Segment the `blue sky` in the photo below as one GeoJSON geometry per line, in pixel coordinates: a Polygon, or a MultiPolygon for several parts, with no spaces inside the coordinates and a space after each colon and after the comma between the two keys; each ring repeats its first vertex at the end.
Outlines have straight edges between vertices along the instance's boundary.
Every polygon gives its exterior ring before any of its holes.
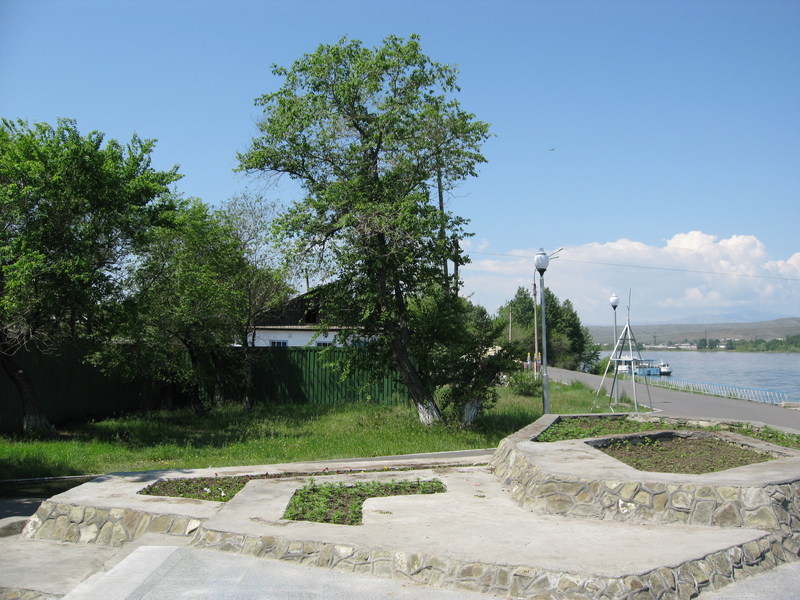
{"type": "Polygon", "coordinates": [[[493,126],[479,178],[463,183],[447,201],[454,212],[470,219],[474,237],[466,241],[473,263],[464,269],[465,292],[492,311],[512,296],[519,285],[531,287],[535,250],[564,248],[546,273],[546,283],[559,298],[571,298],[584,324],[606,324],[613,318],[607,301],[613,290],[626,300],[631,289],[631,322],[676,322],[698,314],[722,320],[728,315],[800,317],[800,1],[673,0],[665,1],[382,0],[218,1],[160,0],[0,0],[0,117],[52,122],[58,117],[76,118],[83,133],[97,129],[124,142],[134,133],[159,140],[153,159],[158,168],[180,164],[179,190],[215,205],[248,187],[287,202],[299,195],[293,185],[265,188],[265,182],[234,173],[236,152],[247,149],[260,114],[252,99],[280,86],[269,70],[346,35],[374,47],[387,35],[421,34],[423,50],[436,61],[459,65],[462,106],[493,126]]]}

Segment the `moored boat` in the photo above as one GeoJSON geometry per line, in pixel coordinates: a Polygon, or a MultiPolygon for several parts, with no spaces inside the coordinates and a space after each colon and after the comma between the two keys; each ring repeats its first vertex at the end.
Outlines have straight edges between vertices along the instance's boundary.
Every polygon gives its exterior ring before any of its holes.
{"type": "Polygon", "coordinates": [[[634,373],[639,376],[666,376],[671,375],[672,370],[669,364],[662,361],[657,361],[653,359],[642,359],[623,356],[616,360],[618,372],[627,374],[634,373]]]}

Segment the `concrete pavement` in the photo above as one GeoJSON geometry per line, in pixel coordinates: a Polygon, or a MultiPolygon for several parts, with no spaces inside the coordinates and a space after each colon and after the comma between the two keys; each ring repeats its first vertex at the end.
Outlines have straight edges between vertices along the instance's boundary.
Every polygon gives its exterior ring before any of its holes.
{"type": "MultiPolygon", "coordinates": [[[[141,496],[135,492],[162,476],[201,476],[205,470],[110,475],[52,498],[64,506],[88,505],[126,511],[177,514],[203,521],[204,535],[183,536],[151,532],[119,547],[20,538],[21,515],[28,516],[36,502],[0,502],[0,537],[0,600],[6,600],[4,590],[36,590],[30,598],[80,600],[180,598],[294,598],[312,600],[327,598],[415,598],[433,600],[487,597],[466,589],[450,590],[421,585],[411,576],[401,581],[374,576],[391,570],[407,572],[443,570],[449,560],[463,576],[464,589],[494,564],[512,569],[515,578],[525,569],[549,577],[590,572],[610,580],[661,566],[675,565],[711,552],[754,541],[764,532],[747,529],[730,530],[686,525],[641,525],[530,514],[513,502],[504,486],[486,468],[465,465],[488,461],[492,451],[466,452],[212,470],[220,474],[287,471],[306,472],[350,468],[355,470],[382,469],[385,473],[355,473],[330,479],[437,477],[447,484],[448,493],[429,496],[370,499],[365,505],[364,526],[354,527],[282,521],[279,514],[300,480],[255,480],[227,504],[141,496]],[[293,558],[290,541],[296,542],[296,560],[272,560],[241,555],[250,540],[287,540],[284,558],[293,558]],[[304,556],[321,561],[325,552],[340,553],[351,573],[296,564],[304,556]],[[400,465],[437,468],[405,472],[392,471],[400,465]]],[[[658,389],[652,404],[669,414],[751,420],[786,428],[800,412],[724,399],[721,408],[706,397],[658,389]]],[[[705,587],[700,600],[800,600],[800,563],[790,563],[714,591],[705,587]]],[[[589,376],[551,369],[551,379],[582,379],[592,386],[600,383],[589,376]]],[[[515,598],[513,588],[498,586],[502,597],[515,598]]]]}

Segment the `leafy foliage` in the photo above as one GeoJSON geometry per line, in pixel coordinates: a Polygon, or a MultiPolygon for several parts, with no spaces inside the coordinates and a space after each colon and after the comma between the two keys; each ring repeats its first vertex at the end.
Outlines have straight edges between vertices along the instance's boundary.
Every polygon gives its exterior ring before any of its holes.
{"type": "Polygon", "coordinates": [[[273,67],[273,73],[284,80],[280,89],[257,99],[265,114],[249,150],[239,156],[241,170],[275,175],[287,174],[302,185],[306,196],[288,209],[277,222],[279,231],[296,256],[302,257],[319,280],[332,279],[320,301],[325,324],[353,326],[339,338],[364,344],[373,358],[369,364],[380,374],[393,362],[407,386],[423,421],[429,423],[442,419],[429,387],[422,379],[410,350],[418,333],[411,327],[410,305],[436,287],[453,288],[442,268],[448,259],[462,265],[466,259],[452,242],[464,236],[463,220],[431,204],[430,191],[433,185],[447,187],[476,173],[475,166],[485,160],[479,148],[488,135],[488,126],[461,109],[453,95],[457,90],[455,68],[432,61],[422,53],[417,35],[406,40],[390,35],[381,47],[370,49],[344,38],[334,45],[321,45],[314,53],[301,57],[289,68],[273,67]]]}
{"type": "MultiPolygon", "coordinates": [[[[570,300],[566,299],[562,302],[549,289],[545,289],[545,297],[547,332],[547,347],[548,365],[573,370],[591,371],[599,357],[599,347],[595,344],[587,328],[583,326],[570,300]]],[[[508,325],[510,311],[512,318],[512,327],[515,323],[516,333],[512,338],[520,341],[524,348],[532,349],[534,344],[533,316],[534,312],[534,300],[530,291],[523,287],[519,287],[513,299],[506,303],[498,312],[498,321],[508,325]]]]}
{"type": "Polygon", "coordinates": [[[483,307],[471,304],[468,300],[438,289],[415,301],[411,307],[411,327],[416,334],[412,341],[411,350],[423,380],[428,387],[436,390],[436,398],[446,420],[456,422],[465,427],[470,425],[481,410],[491,408],[496,401],[498,376],[515,368],[514,356],[519,352],[518,345],[504,341],[500,346],[496,342],[500,326],[491,318],[483,307]]]}
{"type": "Polygon", "coordinates": [[[55,126],[41,123],[30,126],[23,121],[3,120],[0,129],[0,334],[0,355],[5,369],[18,387],[26,413],[25,429],[43,426],[45,422],[39,411],[34,387],[11,357],[18,350],[31,342],[46,350],[55,349],[61,340],[90,332],[107,317],[104,306],[121,295],[121,273],[130,251],[150,227],[168,218],[175,207],[168,187],[179,178],[177,170],[157,171],[151,168],[150,158],[155,142],[134,136],[126,147],[111,139],[105,143],[103,134],[95,131],[83,137],[73,120],[59,120],[55,126]]]}
{"type": "Polygon", "coordinates": [[[728,340],[724,349],[746,352],[800,352],[800,335],[790,335],[782,339],[776,339],[766,340],[762,339],[748,340],[728,340]]]}
{"type": "Polygon", "coordinates": [[[348,525],[357,525],[362,523],[362,509],[365,499],[390,496],[442,493],[446,491],[444,484],[436,479],[425,481],[417,479],[413,481],[406,480],[387,482],[367,481],[354,484],[334,483],[318,483],[314,481],[295,492],[283,516],[284,519],[299,520],[348,525]]]}
{"type": "Polygon", "coordinates": [[[535,376],[534,372],[528,371],[518,371],[511,374],[508,379],[508,384],[511,390],[518,395],[530,397],[541,396],[543,383],[541,378],[535,376]]]}
{"type": "Polygon", "coordinates": [[[530,291],[520,285],[517,290],[513,298],[498,310],[498,317],[502,322],[507,323],[511,322],[513,327],[518,327],[527,332],[533,328],[535,307],[534,299],[530,291]]]}
{"type": "Polygon", "coordinates": [[[173,208],[167,186],[179,178],[175,170],[160,173],[151,169],[149,156],[155,142],[134,137],[126,148],[112,139],[103,146],[104,136],[97,131],[81,137],[74,120],[59,120],[56,128],[41,123],[29,128],[25,122],[4,120],[0,129],[0,205],[2,213],[2,272],[0,304],[4,349],[6,353],[35,339],[45,343],[65,329],[91,325],[98,303],[118,293],[118,270],[122,260],[143,231],[173,208]]]}
{"type": "Polygon", "coordinates": [[[206,206],[198,201],[183,202],[169,227],[151,228],[136,249],[136,259],[126,277],[127,297],[117,306],[117,318],[112,326],[99,335],[102,349],[93,360],[107,369],[122,371],[132,379],[145,376],[157,381],[171,381],[187,388],[213,390],[214,352],[224,351],[238,335],[238,316],[243,311],[244,296],[228,275],[245,268],[246,264],[234,237],[221,221],[209,212],[206,206]]]}

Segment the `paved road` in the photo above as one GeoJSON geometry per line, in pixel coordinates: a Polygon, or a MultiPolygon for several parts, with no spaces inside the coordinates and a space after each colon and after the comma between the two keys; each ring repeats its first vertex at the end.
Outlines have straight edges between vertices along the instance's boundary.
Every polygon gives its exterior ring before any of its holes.
{"type": "MultiPolygon", "coordinates": [[[[636,388],[636,397],[639,403],[648,406],[651,400],[653,408],[668,415],[677,416],[756,421],[776,427],[789,428],[800,431],[800,411],[757,402],[686,393],[637,383],[636,388]]],[[[554,368],[548,368],[549,379],[564,382],[581,381],[597,391],[604,379],[600,376],[554,368]]],[[[633,398],[633,386],[630,381],[620,382],[620,394],[624,393],[629,398],[633,398]]],[[[608,398],[601,393],[598,403],[608,403],[608,398]]],[[[607,377],[604,385],[607,394],[610,389],[610,381],[607,377]]]]}

